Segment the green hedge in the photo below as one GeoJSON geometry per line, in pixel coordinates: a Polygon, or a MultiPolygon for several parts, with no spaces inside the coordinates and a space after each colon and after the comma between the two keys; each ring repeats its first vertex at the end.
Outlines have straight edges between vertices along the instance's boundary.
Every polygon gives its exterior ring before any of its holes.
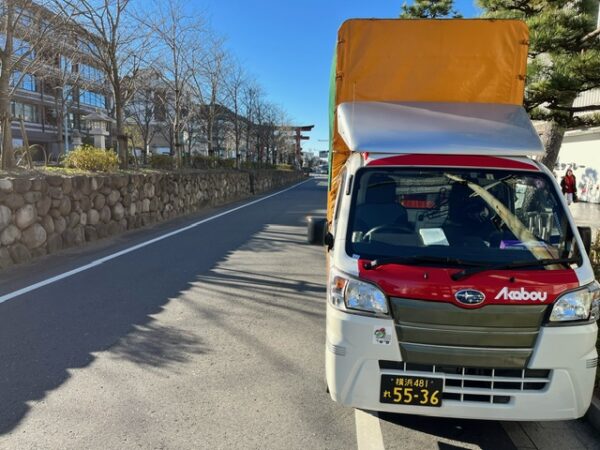
{"type": "Polygon", "coordinates": [[[271,164],[267,163],[247,162],[242,162],[241,164],[241,168],[244,169],[248,170],[269,169],[275,169],[275,166],[271,164]]]}
{"type": "Polygon", "coordinates": [[[175,166],[175,162],[173,157],[169,155],[154,154],[150,156],[150,160],[149,162],[151,167],[155,169],[168,170],[172,170],[175,166]]]}
{"type": "Polygon", "coordinates": [[[215,157],[211,157],[199,155],[193,155],[190,162],[190,166],[195,169],[199,169],[203,170],[208,169],[231,169],[235,168],[235,159],[224,159],[215,157]]]}

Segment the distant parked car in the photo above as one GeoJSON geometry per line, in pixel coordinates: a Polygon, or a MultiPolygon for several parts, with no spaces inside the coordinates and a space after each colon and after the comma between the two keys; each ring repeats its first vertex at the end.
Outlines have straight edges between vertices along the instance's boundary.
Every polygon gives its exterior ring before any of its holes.
{"type": "Polygon", "coordinates": [[[327,174],[329,168],[327,164],[322,164],[324,165],[317,166],[314,171],[314,173],[319,174],[327,174]]]}

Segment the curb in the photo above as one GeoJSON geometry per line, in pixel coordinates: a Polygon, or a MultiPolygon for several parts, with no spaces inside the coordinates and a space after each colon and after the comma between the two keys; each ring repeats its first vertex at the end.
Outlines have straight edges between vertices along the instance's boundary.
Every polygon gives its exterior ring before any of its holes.
{"type": "Polygon", "coordinates": [[[592,426],[600,433],[600,401],[597,397],[593,396],[592,401],[588,410],[585,417],[592,426]]]}

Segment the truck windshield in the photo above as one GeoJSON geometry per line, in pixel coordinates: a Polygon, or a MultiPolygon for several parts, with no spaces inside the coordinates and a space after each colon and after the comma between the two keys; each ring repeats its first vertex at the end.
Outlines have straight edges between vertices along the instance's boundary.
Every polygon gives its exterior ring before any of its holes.
{"type": "MultiPolygon", "coordinates": [[[[346,243],[348,254],[366,259],[424,257],[481,262],[486,265],[509,263],[513,261],[533,261],[573,257],[575,248],[573,236],[566,214],[550,179],[544,173],[478,169],[365,168],[357,172],[346,243]]],[[[558,265],[539,266],[549,270],[563,267],[558,265]]]]}

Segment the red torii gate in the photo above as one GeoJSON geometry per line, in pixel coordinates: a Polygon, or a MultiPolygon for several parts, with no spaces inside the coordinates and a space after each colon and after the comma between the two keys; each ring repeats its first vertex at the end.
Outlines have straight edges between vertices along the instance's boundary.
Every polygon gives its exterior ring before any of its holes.
{"type": "Polygon", "coordinates": [[[302,131],[310,132],[314,127],[314,125],[306,125],[308,126],[303,126],[291,127],[294,136],[296,149],[296,160],[299,165],[301,165],[301,141],[311,139],[307,136],[302,135],[302,131]]]}

